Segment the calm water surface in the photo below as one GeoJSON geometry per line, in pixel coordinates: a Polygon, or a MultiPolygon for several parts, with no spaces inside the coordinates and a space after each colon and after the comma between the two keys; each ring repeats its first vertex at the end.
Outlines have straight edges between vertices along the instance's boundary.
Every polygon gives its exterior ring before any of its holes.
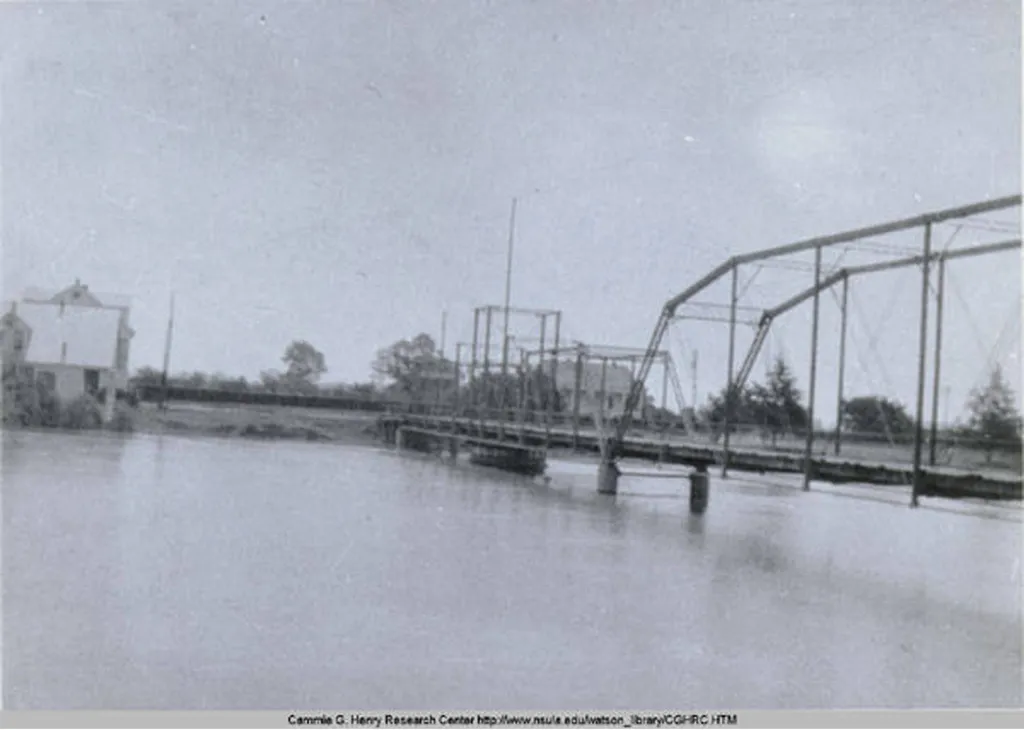
{"type": "Polygon", "coordinates": [[[591,464],[554,463],[548,485],[470,467],[366,448],[142,436],[126,438],[15,433],[3,435],[3,699],[5,708],[290,709],[628,709],[1017,706],[1022,702],[1021,525],[1019,509],[928,504],[914,511],[884,489],[811,491],[750,480],[713,480],[710,511],[700,520],[688,517],[681,484],[667,479],[624,478],[619,498],[599,497],[591,464]]]}

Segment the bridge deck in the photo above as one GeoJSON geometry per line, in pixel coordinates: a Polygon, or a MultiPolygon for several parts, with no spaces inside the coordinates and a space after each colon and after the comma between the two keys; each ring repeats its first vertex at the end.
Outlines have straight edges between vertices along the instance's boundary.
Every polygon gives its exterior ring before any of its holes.
{"type": "MultiPolygon", "coordinates": [[[[411,414],[388,414],[380,419],[405,426],[417,426],[467,437],[475,437],[510,446],[516,442],[536,448],[572,448],[595,453],[600,451],[600,438],[594,430],[581,430],[575,438],[572,429],[531,424],[411,414]]],[[[943,468],[928,467],[922,470],[924,484],[922,495],[1021,500],[1022,481],[1020,476],[961,472],[943,468]]],[[[909,485],[913,477],[913,468],[910,464],[870,463],[832,456],[815,456],[810,460],[813,479],[835,483],[865,483],[896,486],[909,485]]],[[[627,436],[623,444],[623,457],[658,460],[689,466],[708,466],[724,463],[724,451],[721,447],[688,443],[679,439],[627,436]]],[[[802,454],[752,449],[729,449],[729,468],[736,471],[803,473],[806,464],[802,454]]]]}
{"type": "Polygon", "coordinates": [[[461,444],[472,446],[477,446],[524,452],[531,454],[541,454],[545,451],[542,447],[525,445],[508,441],[464,434],[455,433],[448,429],[440,428],[430,428],[410,426],[400,426],[403,432],[415,433],[430,436],[441,436],[447,439],[455,439],[461,444]]]}

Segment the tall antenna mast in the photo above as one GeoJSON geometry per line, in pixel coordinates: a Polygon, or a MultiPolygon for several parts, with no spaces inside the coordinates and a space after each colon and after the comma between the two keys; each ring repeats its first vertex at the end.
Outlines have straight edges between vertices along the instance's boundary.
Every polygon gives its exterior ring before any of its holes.
{"type": "Polygon", "coordinates": [[[170,302],[169,317],[166,335],[164,356],[163,361],[162,384],[163,391],[160,406],[166,408],[169,367],[173,330],[175,303],[175,295],[172,290],[170,297],[170,302]]]}
{"type": "Polygon", "coordinates": [[[514,241],[517,203],[517,199],[513,196],[511,207],[509,234],[507,253],[506,277],[503,316],[502,366],[502,374],[507,374],[508,356],[508,339],[510,295],[514,241]]]}
{"type": "Polygon", "coordinates": [[[445,353],[447,318],[447,311],[443,309],[442,313],[440,347],[440,355],[443,359],[445,353]]]}

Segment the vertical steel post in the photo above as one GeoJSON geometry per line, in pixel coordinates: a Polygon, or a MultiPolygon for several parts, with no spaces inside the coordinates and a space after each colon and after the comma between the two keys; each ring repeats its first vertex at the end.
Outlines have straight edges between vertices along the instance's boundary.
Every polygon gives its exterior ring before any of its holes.
{"type": "Polygon", "coordinates": [[[440,368],[436,365],[431,366],[431,370],[437,370],[432,375],[435,385],[435,396],[434,413],[439,414],[441,410],[442,378],[442,372],[440,368]]]}
{"type": "Polygon", "coordinates": [[[813,299],[811,345],[811,356],[808,399],[804,472],[804,491],[809,490],[812,473],[812,455],[814,435],[814,410],[816,391],[817,361],[820,306],[820,292],[818,288],[821,278],[821,267],[822,251],[819,245],[815,250],[815,264],[814,277],[815,291],[813,299]]]}
{"type": "Polygon", "coordinates": [[[493,306],[486,306],[486,311],[485,324],[486,328],[484,342],[484,351],[483,356],[484,358],[483,367],[485,375],[490,373],[490,356],[491,342],[492,318],[493,306]]]}
{"type": "Polygon", "coordinates": [[[490,356],[493,306],[486,306],[485,323],[486,328],[484,342],[483,364],[484,376],[484,383],[483,392],[484,406],[481,410],[481,420],[490,415],[492,386],[490,375],[490,356]]]}
{"type": "Polygon", "coordinates": [[[573,402],[573,439],[574,449],[579,447],[580,412],[581,400],[581,384],[583,372],[583,346],[577,346],[577,353],[575,367],[573,402]]]}
{"type": "Polygon", "coordinates": [[[461,386],[461,353],[462,343],[457,343],[456,346],[454,366],[454,389],[452,405],[453,422],[459,413],[461,402],[460,392],[461,386]]]}
{"type": "Polygon", "coordinates": [[[698,387],[697,387],[699,351],[694,348],[691,367],[692,373],[692,395],[691,408],[693,409],[694,415],[696,415],[697,407],[698,387]]]}
{"type": "Polygon", "coordinates": [[[547,361],[547,323],[549,314],[545,313],[540,315],[541,321],[539,356],[539,382],[538,397],[540,401],[537,406],[541,409],[546,440],[549,438],[550,400],[551,385],[550,380],[550,366],[547,361]]]}
{"type": "Polygon", "coordinates": [[[942,254],[938,260],[939,264],[938,271],[938,279],[936,295],[936,333],[933,380],[932,412],[929,448],[929,464],[935,467],[938,435],[938,418],[940,395],[941,356],[943,321],[943,308],[946,258],[942,254]]]}
{"type": "Polygon", "coordinates": [[[605,421],[606,384],[606,380],[608,357],[602,357],[602,363],[600,383],[600,400],[599,411],[602,428],[605,421]]]}
{"type": "Polygon", "coordinates": [[[469,368],[470,408],[475,408],[477,400],[476,375],[479,345],[478,339],[480,307],[474,308],[474,329],[472,343],[471,359],[469,368]]]}
{"type": "Polygon", "coordinates": [[[535,395],[538,424],[542,416],[546,422],[546,409],[547,377],[545,359],[547,314],[540,314],[540,341],[539,346],[538,369],[536,377],[537,386],[535,395]]]}
{"type": "MultiPolygon", "coordinates": [[[[638,405],[641,409],[641,419],[645,430],[649,426],[650,411],[647,401],[648,399],[644,396],[642,403],[638,405]]],[[[629,356],[628,360],[630,364],[630,375],[629,388],[626,395],[632,389],[633,385],[636,381],[636,370],[637,364],[635,356],[629,356]]]]}
{"type": "Polygon", "coordinates": [[[843,406],[845,363],[847,324],[847,312],[849,277],[844,274],[843,279],[843,289],[841,303],[841,313],[840,346],[838,376],[835,447],[834,448],[836,455],[840,454],[843,416],[843,406]]]}
{"type": "Polygon", "coordinates": [[[555,322],[551,375],[553,395],[550,404],[550,413],[557,413],[554,406],[558,405],[557,401],[560,400],[557,376],[560,341],[561,312],[559,311],[554,314],[555,322]]]}
{"type": "Polygon", "coordinates": [[[922,457],[923,425],[927,351],[927,321],[931,247],[931,223],[925,223],[921,303],[917,395],[915,415],[916,419],[915,430],[911,506],[918,506],[923,478],[921,467],[922,457]]]}
{"type": "Polygon", "coordinates": [[[520,443],[525,442],[525,421],[526,391],[529,356],[525,349],[520,348],[519,385],[517,419],[520,425],[520,443]]]}
{"type": "Polygon", "coordinates": [[[737,292],[738,282],[738,266],[733,265],[732,271],[730,309],[727,385],[725,401],[725,427],[723,447],[723,455],[722,478],[728,477],[730,434],[732,426],[732,414],[734,397],[733,390],[733,377],[735,350],[736,313],[738,296],[737,292]]]}
{"type": "Polygon", "coordinates": [[[664,435],[667,437],[669,422],[667,407],[667,403],[669,366],[668,353],[664,352],[661,357],[663,369],[663,375],[661,397],[661,410],[659,417],[662,422],[660,425],[664,435]]]}

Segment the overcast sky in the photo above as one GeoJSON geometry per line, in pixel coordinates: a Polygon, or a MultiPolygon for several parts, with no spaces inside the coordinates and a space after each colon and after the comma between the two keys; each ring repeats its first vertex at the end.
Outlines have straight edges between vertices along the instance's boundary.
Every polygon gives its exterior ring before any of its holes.
{"type": "MultiPolygon", "coordinates": [[[[826,2],[447,2],[6,3],[1,7],[3,284],[7,298],[29,285],[61,287],[75,280],[134,297],[132,366],[160,365],[170,291],[178,300],[172,370],[218,371],[252,377],[275,366],[290,340],[305,338],[325,353],[331,381],[365,380],[376,349],[424,330],[439,337],[442,309],[449,311],[448,347],[472,335],[472,307],[502,302],[510,200],[519,197],[512,304],[564,311],[562,340],[645,345],[662,303],[732,254],[1020,192],[1020,4],[1014,0],[826,2]]],[[[1019,386],[1020,258],[1012,253],[951,267],[943,377],[953,418],[992,355],[1019,386]]],[[[847,392],[880,392],[913,403],[920,273],[912,269],[855,284],[847,392]]],[[[683,320],[669,337],[689,396],[691,351],[699,350],[698,399],[724,383],[726,326],[683,320]]],[[[744,305],[767,307],[812,281],[806,269],[744,269],[744,305]]],[[[765,355],[786,353],[806,389],[809,351],[809,307],[781,320],[765,355]]],[[[833,420],[839,307],[823,297],[819,417],[833,420]]],[[[1016,209],[959,232],[956,244],[1000,240],[1017,235],[1016,209]]],[[[920,231],[883,242],[894,253],[920,243],[920,231]]],[[[724,303],[728,288],[717,287],[702,299],[724,303]]],[[[935,240],[944,246],[956,228],[940,225],[935,240]]],[[[739,360],[752,335],[741,325],[739,360]]],[[[513,331],[526,337],[529,322],[513,321],[513,331]]]]}

